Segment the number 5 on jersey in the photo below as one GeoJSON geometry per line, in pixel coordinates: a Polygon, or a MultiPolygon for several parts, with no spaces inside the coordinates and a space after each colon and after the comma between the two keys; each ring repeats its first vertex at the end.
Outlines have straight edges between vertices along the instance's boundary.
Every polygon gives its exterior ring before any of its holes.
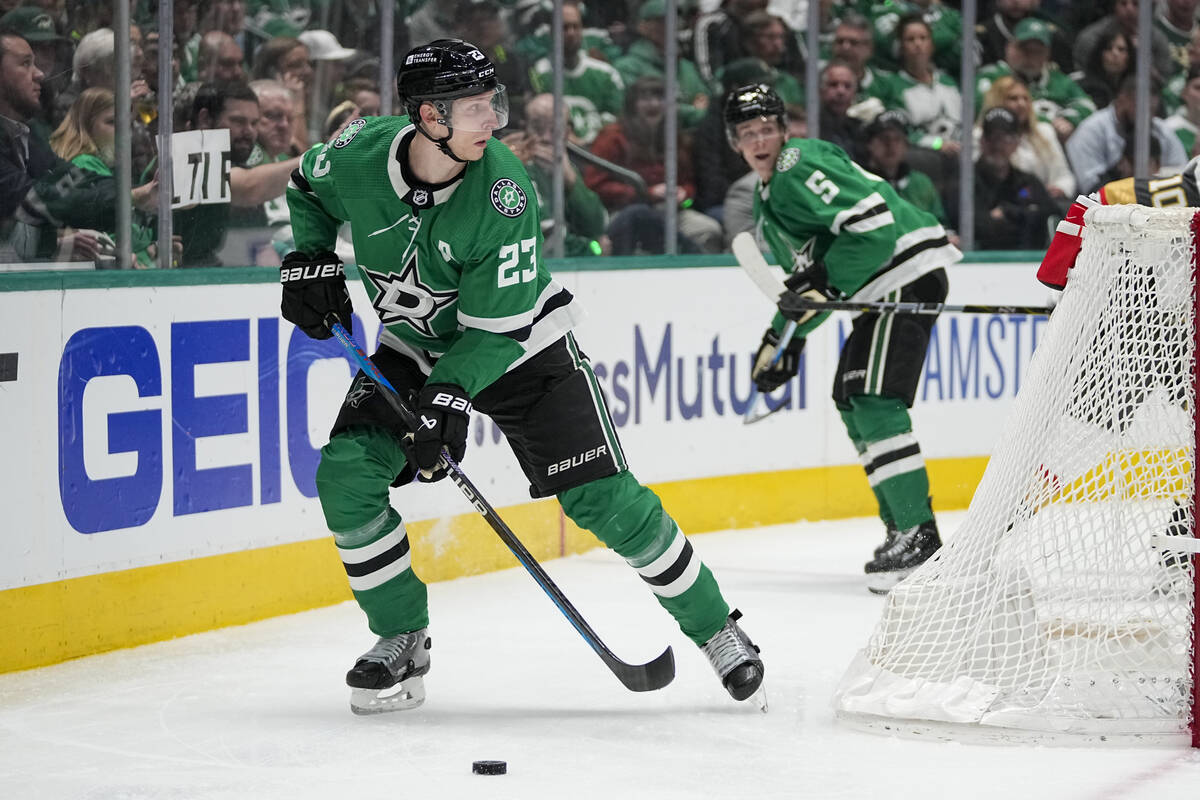
{"type": "Polygon", "coordinates": [[[501,261],[498,268],[498,288],[534,281],[537,273],[536,262],[536,238],[528,238],[517,243],[500,246],[499,254],[501,261]],[[527,266],[522,267],[522,255],[528,253],[527,266]]]}
{"type": "Polygon", "coordinates": [[[820,170],[815,170],[805,182],[805,186],[821,199],[824,203],[829,204],[834,197],[839,193],[840,189],[834,182],[827,178],[825,174],[820,170]]]}

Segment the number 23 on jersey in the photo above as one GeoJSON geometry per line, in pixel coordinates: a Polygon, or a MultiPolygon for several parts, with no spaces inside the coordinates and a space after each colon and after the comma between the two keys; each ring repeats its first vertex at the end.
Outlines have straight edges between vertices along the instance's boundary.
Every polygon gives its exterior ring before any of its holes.
{"type": "Polygon", "coordinates": [[[498,288],[534,281],[537,275],[536,252],[536,238],[530,238],[523,239],[518,243],[509,244],[501,246],[499,253],[500,263],[498,267],[498,288]],[[527,254],[528,258],[522,258],[527,254]]]}

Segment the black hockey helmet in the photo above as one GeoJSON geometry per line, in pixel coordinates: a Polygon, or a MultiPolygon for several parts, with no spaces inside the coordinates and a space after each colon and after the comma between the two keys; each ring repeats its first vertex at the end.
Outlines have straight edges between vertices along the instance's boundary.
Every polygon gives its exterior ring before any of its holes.
{"type": "Polygon", "coordinates": [[[504,85],[498,82],[494,65],[482,51],[472,44],[458,39],[441,39],[412,49],[405,56],[397,72],[396,83],[399,100],[406,112],[421,132],[437,144],[446,153],[457,160],[446,144],[455,128],[466,130],[493,130],[505,127],[508,117],[508,105],[504,85]],[[419,110],[424,102],[432,103],[439,115],[439,122],[452,130],[444,139],[433,139],[420,123],[419,110]],[[489,107],[475,110],[470,115],[453,113],[454,100],[484,93],[494,91],[489,107]]]}
{"type": "Polygon", "coordinates": [[[741,123],[757,119],[774,119],[786,129],[787,119],[784,103],[776,91],[767,84],[757,83],[737,87],[730,91],[726,98],[723,113],[727,137],[731,145],[736,147],[736,128],[741,123]]]}

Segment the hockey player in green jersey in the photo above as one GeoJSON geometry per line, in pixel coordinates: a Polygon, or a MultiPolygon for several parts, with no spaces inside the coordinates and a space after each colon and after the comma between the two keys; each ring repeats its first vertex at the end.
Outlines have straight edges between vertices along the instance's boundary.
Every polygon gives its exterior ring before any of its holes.
{"type": "Polygon", "coordinates": [[[471,406],[492,418],[509,442],[536,497],[557,496],[567,516],[622,556],[641,576],[688,637],[703,649],[726,689],[738,701],[754,695],[762,682],[763,664],[711,575],[655,494],[640,484],[629,470],[594,373],[570,331],[580,316],[572,296],[545,269],[535,194],[521,162],[491,134],[507,122],[507,98],[489,59],[473,45],[457,40],[439,40],[409,51],[397,72],[397,91],[407,116],[354,119],[333,141],[307,151],[287,191],[296,246],[281,268],[283,316],[314,338],[327,338],[331,314],[350,330],[352,310],[340,263],[331,251],[341,222],[349,220],[359,273],[384,328],[374,362],[401,394],[409,396],[423,425],[408,432],[363,372],[356,375],[321,455],[316,477],[319,498],[355,597],[379,641],[346,674],[356,714],[417,707],[423,700],[430,645],[426,588],[411,568],[408,537],[401,516],[389,503],[389,486],[441,479],[447,472],[439,451],[463,458],[471,406]]]}
{"type": "MultiPolygon", "coordinates": [[[[733,90],[725,100],[724,117],[729,141],[759,176],[754,208],[757,232],[791,276],[785,282],[794,293],[812,301],[837,299],[942,302],[948,287],[945,267],[962,258],[934,217],[901,199],[887,182],[859,167],[836,145],[815,139],[785,139],[786,121],[783,103],[773,89],[758,83],[733,90]]],[[[930,502],[928,477],[909,415],[921,375],[934,315],[858,314],[842,348],[833,389],[834,400],[866,472],[888,535],[865,568],[869,590],[883,594],[933,554],[941,544],[930,502]]],[[[796,375],[806,336],[826,319],[829,313],[788,311],[798,325],[790,342],[779,341],[785,318],[778,313],[765,334],[753,364],[752,376],[759,391],[772,392],[796,375]],[[780,360],[770,365],[779,347],[784,347],[780,360]]]]}

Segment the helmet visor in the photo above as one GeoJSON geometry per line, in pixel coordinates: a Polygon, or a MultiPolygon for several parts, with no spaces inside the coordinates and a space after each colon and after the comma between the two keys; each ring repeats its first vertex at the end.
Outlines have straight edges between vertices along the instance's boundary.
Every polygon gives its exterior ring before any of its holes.
{"type": "Polygon", "coordinates": [[[446,117],[446,124],[456,131],[477,132],[488,132],[504,128],[507,124],[509,116],[509,106],[507,94],[502,84],[497,84],[494,90],[488,90],[478,94],[454,99],[446,117]]]}

